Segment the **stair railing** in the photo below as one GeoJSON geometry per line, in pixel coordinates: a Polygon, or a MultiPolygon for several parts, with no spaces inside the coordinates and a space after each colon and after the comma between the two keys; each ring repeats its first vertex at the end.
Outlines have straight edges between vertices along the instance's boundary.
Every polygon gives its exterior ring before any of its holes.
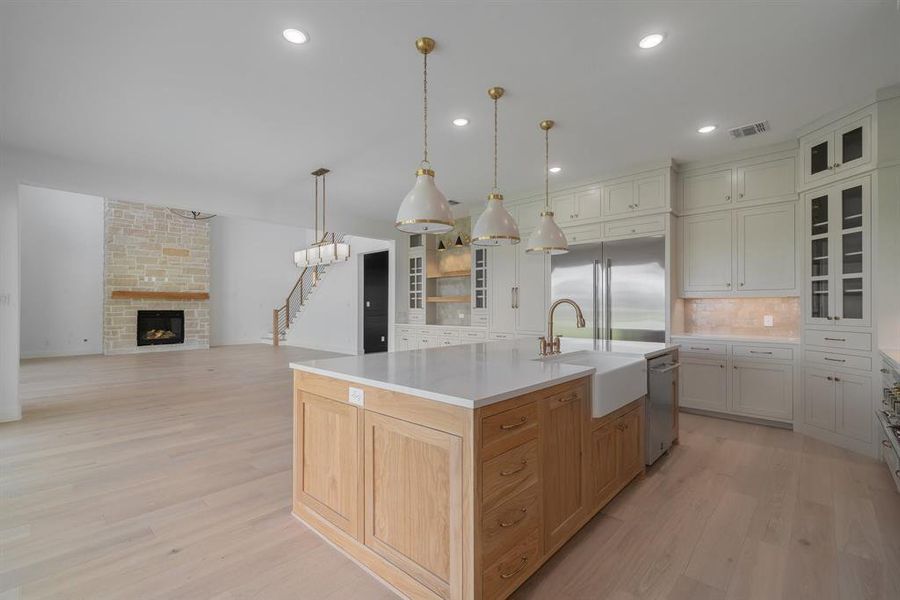
{"type": "MultiPolygon", "coordinates": [[[[272,318],[273,345],[279,346],[281,335],[285,334],[291,323],[292,315],[296,314],[304,304],[310,292],[317,284],[318,280],[325,269],[325,265],[318,265],[310,267],[305,267],[287,296],[284,304],[273,309],[272,318]]],[[[323,244],[330,236],[332,242],[344,242],[344,234],[325,233],[318,242],[323,244]]]]}

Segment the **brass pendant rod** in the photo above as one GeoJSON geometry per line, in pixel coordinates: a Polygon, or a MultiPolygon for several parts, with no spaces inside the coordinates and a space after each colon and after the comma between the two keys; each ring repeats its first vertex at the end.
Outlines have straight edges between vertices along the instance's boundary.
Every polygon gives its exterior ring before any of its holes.
{"type": "Polygon", "coordinates": [[[423,147],[423,163],[430,164],[428,160],[428,97],[427,74],[427,61],[428,53],[423,53],[423,130],[424,134],[423,147]]]}
{"type": "Polygon", "coordinates": [[[498,115],[498,99],[495,97],[493,101],[494,105],[494,127],[493,166],[494,167],[493,174],[493,186],[492,191],[498,191],[498,115]]]}
{"type": "Polygon", "coordinates": [[[315,175],[315,214],[314,235],[314,239],[318,240],[318,226],[319,220],[318,213],[319,199],[318,201],[319,193],[319,177],[315,175]]]}
{"type": "Polygon", "coordinates": [[[549,128],[545,130],[545,207],[548,211],[550,209],[549,194],[549,128]]]}

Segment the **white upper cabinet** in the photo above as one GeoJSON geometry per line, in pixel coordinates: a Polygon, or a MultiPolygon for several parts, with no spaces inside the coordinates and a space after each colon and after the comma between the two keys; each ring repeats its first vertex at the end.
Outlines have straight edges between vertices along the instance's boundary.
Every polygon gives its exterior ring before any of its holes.
{"type": "Polygon", "coordinates": [[[830,187],[806,193],[804,199],[806,233],[805,238],[807,323],[830,328],[846,326],[867,327],[871,325],[870,262],[870,233],[871,181],[869,175],[843,181],[830,187]]]}
{"type": "Polygon", "coordinates": [[[624,180],[617,180],[603,186],[602,195],[602,206],[604,216],[621,216],[652,211],[658,211],[666,208],[666,173],[654,173],[652,175],[624,180]]]}
{"type": "Polygon", "coordinates": [[[732,169],[728,169],[699,174],[691,174],[683,176],[682,199],[682,205],[684,213],[705,209],[730,206],[732,202],[733,186],[732,169]]]}
{"type": "Polygon", "coordinates": [[[507,207],[517,222],[522,240],[521,243],[525,243],[527,239],[527,235],[539,224],[541,212],[544,210],[545,202],[541,200],[520,204],[514,207],[509,206],[507,207]]]}
{"type": "Polygon", "coordinates": [[[635,196],[635,210],[639,211],[658,210],[666,207],[666,174],[658,174],[652,176],[639,179],[634,182],[635,196]]]}
{"type": "Polygon", "coordinates": [[[633,211],[633,207],[635,203],[634,189],[635,187],[633,181],[626,181],[621,183],[604,186],[602,194],[603,211],[607,215],[620,215],[629,214],[633,211]]]}
{"type": "Polygon", "coordinates": [[[546,254],[538,253],[530,254],[526,252],[527,244],[521,243],[513,247],[517,250],[516,272],[517,280],[515,297],[516,331],[520,333],[533,333],[539,335],[545,331],[548,306],[547,305],[547,283],[549,276],[549,258],[546,254]]]}
{"type": "Polygon", "coordinates": [[[488,259],[490,266],[488,305],[490,309],[490,324],[491,330],[514,333],[516,325],[515,307],[516,285],[516,262],[517,248],[526,245],[524,241],[516,245],[495,246],[488,250],[488,259]]]}
{"type": "Polygon", "coordinates": [[[874,114],[874,109],[869,107],[800,137],[801,165],[801,186],[805,188],[826,184],[841,178],[863,172],[875,164],[873,155],[874,147],[872,137],[874,114]]]}
{"type": "Polygon", "coordinates": [[[736,177],[737,203],[745,203],[769,199],[790,199],[796,195],[796,165],[793,155],[783,158],[752,163],[738,166],[735,171],[736,177]]]}
{"type": "Polygon", "coordinates": [[[600,218],[602,214],[601,197],[601,188],[598,186],[579,191],[575,195],[575,220],[596,220],[600,218]]]}
{"type": "Polygon", "coordinates": [[[682,229],[682,267],[684,292],[730,292],[732,288],[732,216],[730,211],[719,212],[687,216],[681,219],[682,229]]]}
{"type": "Polygon", "coordinates": [[[796,292],[798,285],[796,273],[797,236],[796,217],[796,202],[774,204],[736,210],[734,214],[736,240],[735,245],[737,292],[796,292]]]}
{"type": "Polygon", "coordinates": [[[566,193],[564,194],[556,195],[551,198],[551,204],[555,219],[558,224],[565,224],[577,220],[576,212],[575,193],[566,193]]]}

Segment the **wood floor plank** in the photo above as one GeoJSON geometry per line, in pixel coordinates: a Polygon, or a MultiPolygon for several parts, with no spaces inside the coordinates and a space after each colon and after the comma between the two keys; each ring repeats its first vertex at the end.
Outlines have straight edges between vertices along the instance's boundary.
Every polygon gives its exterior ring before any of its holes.
{"type": "MultiPolygon", "coordinates": [[[[395,594],[291,517],[291,375],[286,363],[322,354],[298,348],[249,345],[199,351],[22,361],[21,386],[25,415],[22,422],[0,424],[0,600],[76,598],[206,599],[385,600],[395,594]]],[[[684,414],[681,418],[681,443],[613,501],[513,595],[516,599],[593,600],[772,600],[889,600],[900,597],[900,499],[883,464],[786,430],[684,414]]]]}

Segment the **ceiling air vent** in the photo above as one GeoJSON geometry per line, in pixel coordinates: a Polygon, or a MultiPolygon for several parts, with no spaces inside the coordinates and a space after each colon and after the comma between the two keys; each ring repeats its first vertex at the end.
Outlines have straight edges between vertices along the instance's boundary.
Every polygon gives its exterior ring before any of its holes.
{"type": "Polygon", "coordinates": [[[734,128],[729,130],[729,134],[735,139],[754,135],[768,131],[770,127],[768,121],[762,121],[734,128]]]}

